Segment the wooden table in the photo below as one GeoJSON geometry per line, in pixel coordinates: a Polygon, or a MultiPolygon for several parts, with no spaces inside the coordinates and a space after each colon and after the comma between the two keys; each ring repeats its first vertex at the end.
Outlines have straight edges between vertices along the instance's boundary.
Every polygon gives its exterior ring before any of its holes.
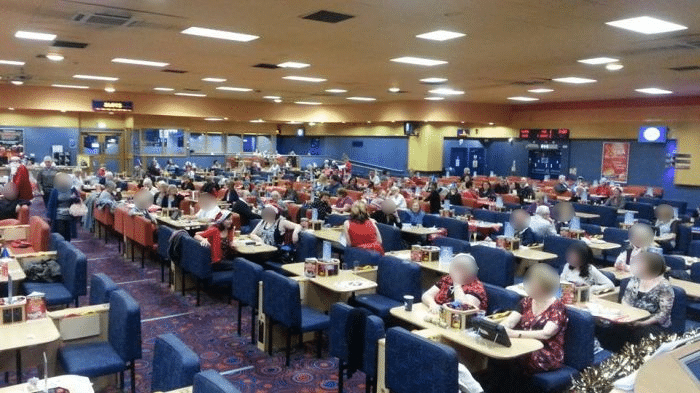
{"type": "Polygon", "coordinates": [[[332,242],[333,243],[340,243],[341,239],[343,236],[342,227],[335,227],[331,228],[323,228],[319,230],[304,230],[311,234],[320,239],[332,242]]]}
{"type": "Polygon", "coordinates": [[[580,218],[581,219],[596,219],[600,218],[600,215],[591,213],[579,212],[575,212],[576,217],[580,218]]]}
{"type": "Polygon", "coordinates": [[[18,382],[21,382],[22,370],[22,349],[50,343],[59,340],[60,336],[59,332],[53,322],[50,318],[41,318],[41,319],[9,324],[0,326],[0,352],[9,351],[15,351],[17,376],[18,382]]]}
{"type": "Polygon", "coordinates": [[[402,232],[418,236],[427,236],[433,234],[438,233],[441,229],[434,227],[412,226],[403,225],[401,229],[402,232]]]}
{"type": "Polygon", "coordinates": [[[558,255],[551,253],[531,248],[527,248],[522,246],[517,250],[510,251],[515,257],[524,260],[528,261],[543,262],[551,260],[558,258],[558,255]]]}
{"type": "Polygon", "coordinates": [[[605,251],[613,250],[617,249],[621,247],[621,245],[614,243],[604,241],[602,240],[596,239],[594,240],[584,241],[592,250],[605,251]]]}
{"type": "Polygon", "coordinates": [[[668,234],[661,235],[659,236],[655,236],[654,239],[655,242],[667,242],[675,240],[675,234],[670,233],[668,234]]]}
{"type": "MultiPolygon", "coordinates": [[[[72,393],[93,393],[94,391],[92,384],[89,378],[75,375],[62,375],[60,376],[48,378],[47,383],[49,387],[61,387],[66,389],[72,393]]],[[[30,388],[26,382],[22,384],[19,384],[0,388],[0,393],[28,393],[30,388]]],[[[37,387],[41,393],[44,382],[42,378],[37,386],[37,387]]],[[[190,392],[182,392],[185,393],[191,393],[191,389],[190,392]]]]}
{"type": "Polygon", "coordinates": [[[359,291],[363,291],[376,288],[377,284],[373,281],[356,274],[350,270],[340,270],[338,275],[334,276],[314,277],[305,277],[304,270],[304,262],[288,264],[283,265],[283,269],[312,283],[328,290],[340,294],[351,294],[359,291]]]}
{"type": "Polygon", "coordinates": [[[569,306],[589,311],[594,317],[611,321],[617,323],[631,323],[648,318],[651,314],[647,311],[613,301],[598,297],[593,297],[589,302],[583,303],[575,303],[569,306]]]}
{"type": "Polygon", "coordinates": [[[644,363],[638,371],[634,391],[640,393],[665,393],[671,391],[678,393],[697,393],[700,389],[700,382],[686,369],[683,358],[695,355],[700,349],[700,343],[696,342],[682,346],[672,351],[655,356],[644,363]]]}
{"type": "Polygon", "coordinates": [[[188,231],[207,227],[210,223],[202,222],[197,220],[189,219],[183,219],[173,220],[172,218],[164,216],[156,216],[156,220],[160,223],[169,227],[176,229],[183,229],[188,231]]]}
{"type": "Polygon", "coordinates": [[[234,240],[234,249],[241,254],[246,255],[250,255],[272,253],[277,251],[277,247],[269,245],[262,243],[255,242],[254,244],[246,244],[254,241],[247,235],[234,240]]]}
{"type": "MultiPolygon", "coordinates": [[[[26,275],[22,267],[17,259],[8,259],[8,269],[9,275],[13,281],[13,294],[17,294],[22,281],[26,280],[26,275]]],[[[6,279],[0,279],[0,283],[6,283],[9,281],[6,279]]]]}

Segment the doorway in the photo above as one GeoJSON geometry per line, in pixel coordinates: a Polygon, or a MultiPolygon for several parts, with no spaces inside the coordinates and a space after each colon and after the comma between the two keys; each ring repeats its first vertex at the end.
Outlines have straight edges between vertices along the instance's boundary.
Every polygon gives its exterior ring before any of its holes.
{"type": "Polygon", "coordinates": [[[125,158],[126,151],[123,146],[124,140],[122,130],[100,130],[98,131],[81,131],[81,153],[84,159],[89,160],[88,164],[90,171],[94,173],[98,169],[103,166],[109,171],[116,173],[124,171],[125,165],[125,158]]]}
{"type": "Polygon", "coordinates": [[[485,162],[485,152],[484,148],[477,148],[458,147],[454,148],[451,148],[450,155],[450,159],[448,165],[453,170],[452,175],[461,176],[464,172],[464,168],[469,168],[470,174],[475,174],[482,175],[486,173],[485,162]]]}

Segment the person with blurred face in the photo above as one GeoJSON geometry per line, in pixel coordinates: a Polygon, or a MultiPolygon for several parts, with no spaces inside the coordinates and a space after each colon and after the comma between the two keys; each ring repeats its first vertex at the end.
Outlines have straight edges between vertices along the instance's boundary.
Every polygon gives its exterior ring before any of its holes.
{"type": "Polygon", "coordinates": [[[181,202],[184,198],[180,195],[177,186],[172,184],[167,187],[167,195],[162,202],[161,207],[166,208],[179,208],[181,202]]]}
{"type": "Polygon", "coordinates": [[[77,221],[70,213],[70,209],[71,205],[81,202],[80,196],[77,190],[72,187],[72,181],[68,174],[63,173],[59,173],[55,175],[54,185],[49,200],[47,210],[48,216],[51,222],[52,232],[59,232],[68,242],[73,237],[77,236],[77,221]]]}
{"type": "Polygon", "coordinates": [[[567,249],[566,256],[566,263],[560,276],[561,280],[573,283],[577,285],[589,285],[594,294],[606,290],[610,290],[614,288],[614,283],[606,276],[599,271],[593,264],[593,254],[590,248],[586,244],[580,243],[574,243],[567,249]]]}
{"type": "Polygon", "coordinates": [[[200,208],[194,217],[198,220],[203,221],[213,221],[220,212],[221,210],[219,207],[217,202],[216,191],[212,183],[207,183],[202,187],[198,202],[200,208]]]}
{"type": "Polygon", "coordinates": [[[28,205],[28,201],[23,201],[18,199],[18,190],[16,184],[9,182],[1,189],[2,197],[0,200],[0,220],[12,219],[16,219],[20,208],[23,205],[28,205]]]}
{"type": "Polygon", "coordinates": [[[16,161],[18,165],[12,179],[12,181],[17,188],[18,195],[17,198],[28,203],[33,199],[33,192],[28,169],[21,161],[18,156],[11,158],[16,161]]]}
{"type": "Polygon", "coordinates": [[[654,224],[654,230],[659,236],[672,235],[673,239],[668,241],[658,242],[667,254],[670,252],[676,247],[676,239],[678,238],[680,229],[680,222],[676,217],[673,207],[667,204],[663,204],[656,207],[655,212],[656,221],[654,224]]]}
{"type": "Polygon", "coordinates": [[[229,270],[233,268],[233,263],[232,259],[235,255],[234,242],[234,235],[236,228],[234,228],[233,217],[231,212],[227,210],[222,210],[217,216],[214,222],[208,229],[196,233],[194,239],[200,242],[201,246],[211,248],[211,260],[214,270],[229,270]]]}
{"type": "Polygon", "coordinates": [[[279,209],[272,205],[266,205],[261,212],[262,219],[251,233],[251,238],[256,241],[269,245],[279,247],[285,245],[285,236],[288,231],[292,232],[291,240],[294,245],[298,242],[299,234],[301,230],[301,226],[286,219],[280,215],[279,209]]]}
{"type": "Polygon", "coordinates": [[[538,238],[534,231],[529,227],[531,219],[529,213],[522,209],[517,209],[512,212],[510,218],[510,222],[514,230],[514,237],[520,239],[520,243],[525,246],[528,246],[535,243],[539,243],[538,238]]]}
{"type": "Polygon", "coordinates": [[[488,303],[488,298],[483,284],[477,277],[478,269],[475,259],[469,254],[457,254],[451,261],[449,269],[449,274],[443,277],[422,295],[422,302],[429,308],[431,312],[436,313],[440,310],[441,305],[453,302],[457,302],[468,305],[477,309],[486,310],[488,303]]]}
{"type": "Polygon", "coordinates": [[[640,256],[642,252],[648,251],[649,247],[653,244],[654,234],[653,230],[647,225],[638,223],[633,225],[629,230],[629,247],[618,255],[614,265],[617,270],[631,272],[635,274],[640,256]]]}
{"type": "Polygon", "coordinates": [[[54,187],[54,181],[56,176],[58,172],[53,164],[53,159],[49,156],[44,157],[43,166],[39,172],[37,178],[37,182],[42,193],[45,205],[48,206],[49,199],[52,191],[54,187]]]}
{"type": "Polygon", "coordinates": [[[151,213],[150,215],[149,209],[152,205],[153,201],[151,193],[146,190],[142,189],[135,194],[134,199],[134,207],[129,211],[129,215],[133,216],[137,215],[142,216],[147,219],[155,223],[156,223],[155,217],[151,213]]]}
{"type": "Polygon", "coordinates": [[[157,184],[157,188],[158,192],[155,194],[154,199],[154,204],[162,207],[165,199],[167,198],[168,192],[168,184],[164,181],[159,181],[157,184]]]}
{"type": "Polygon", "coordinates": [[[411,225],[417,226],[423,224],[423,220],[425,216],[425,212],[421,209],[421,205],[418,200],[414,200],[408,213],[409,220],[411,225]]]}
{"type": "Polygon", "coordinates": [[[402,228],[402,223],[398,213],[397,208],[392,199],[387,199],[382,202],[381,209],[371,214],[371,218],[375,220],[375,222],[387,225],[395,226],[399,228],[402,228]]]}

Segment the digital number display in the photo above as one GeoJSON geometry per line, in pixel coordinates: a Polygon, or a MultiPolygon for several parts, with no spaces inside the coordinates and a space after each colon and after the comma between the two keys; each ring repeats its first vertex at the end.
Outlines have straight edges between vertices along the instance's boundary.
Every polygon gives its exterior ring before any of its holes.
{"type": "Polygon", "coordinates": [[[569,141],[570,129],[520,129],[520,140],[539,141],[547,142],[552,141],[569,141]]]}

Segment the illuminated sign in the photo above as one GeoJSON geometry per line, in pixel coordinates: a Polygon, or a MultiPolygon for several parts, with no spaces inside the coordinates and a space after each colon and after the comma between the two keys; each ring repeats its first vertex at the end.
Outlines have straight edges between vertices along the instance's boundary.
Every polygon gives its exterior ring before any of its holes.
{"type": "Polygon", "coordinates": [[[565,141],[569,140],[570,133],[569,129],[520,129],[520,139],[524,140],[549,142],[552,141],[565,141]]]}
{"type": "Polygon", "coordinates": [[[129,112],[133,111],[133,101],[107,101],[93,100],[92,105],[93,111],[123,112],[129,112]]]}

